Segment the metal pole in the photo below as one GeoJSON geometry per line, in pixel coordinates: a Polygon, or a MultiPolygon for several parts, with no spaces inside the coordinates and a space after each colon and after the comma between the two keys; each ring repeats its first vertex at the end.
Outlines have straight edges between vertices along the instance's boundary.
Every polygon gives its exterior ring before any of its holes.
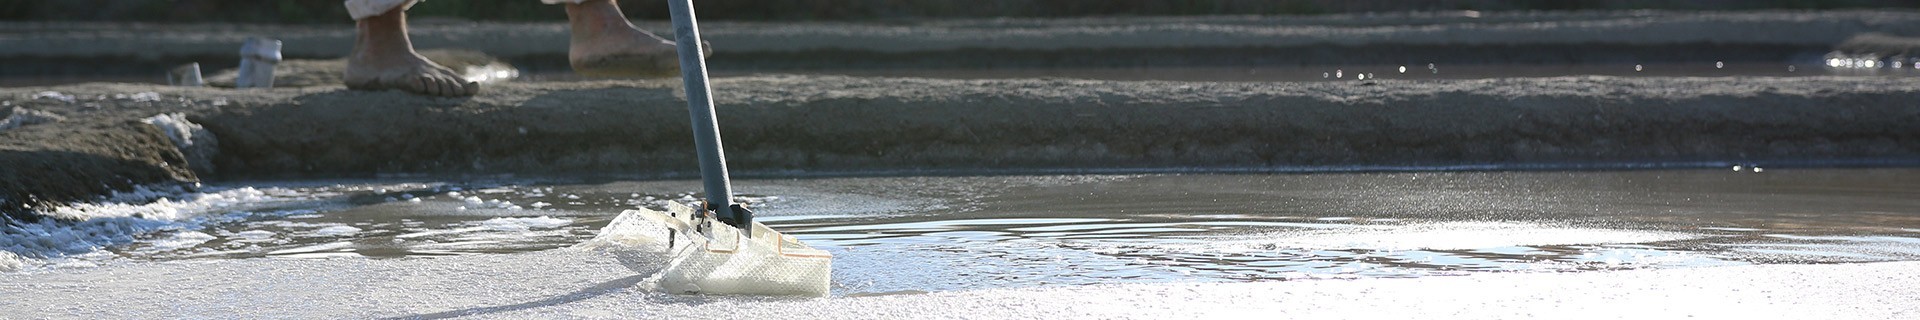
{"type": "Polygon", "coordinates": [[[751,231],[751,214],[746,212],[735,212],[731,196],[730,184],[710,91],[692,0],[669,0],[670,10],[684,84],[707,202],[717,216],[731,221],[737,227],[751,231]]]}

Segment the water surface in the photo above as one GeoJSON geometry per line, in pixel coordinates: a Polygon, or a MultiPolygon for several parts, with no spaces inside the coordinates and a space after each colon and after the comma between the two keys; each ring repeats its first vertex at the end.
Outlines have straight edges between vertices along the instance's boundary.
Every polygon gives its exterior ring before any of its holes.
{"type": "MultiPolygon", "coordinates": [[[[835,289],[840,294],[1130,282],[1250,281],[1354,277],[1417,277],[1493,272],[1560,272],[1762,264],[1920,260],[1920,200],[1920,169],[1773,169],[1760,173],[1725,170],[1664,170],[1596,172],[1463,172],[920,177],[874,177],[735,181],[738,197],[756,209],[761,221],[835,254],[835,289]]],[[[384,259],[508,253],[556,249],[587,239],[623,209],[660,207],[667,201],[695,202],[698,181],[633,181],[587,182],[575,179],[456,182],[347,181],[252,183],[213,187],[208,193],[256,190],[316,196],[221,206],[228,217],[151,233],[96,254],[63,258],[72,262],[220,259],[384,259]]]]}

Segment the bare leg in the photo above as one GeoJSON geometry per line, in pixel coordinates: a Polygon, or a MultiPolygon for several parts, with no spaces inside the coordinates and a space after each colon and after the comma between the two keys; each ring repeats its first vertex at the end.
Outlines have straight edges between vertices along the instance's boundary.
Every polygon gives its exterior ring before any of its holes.
{"type": "Polygon", "coordinates": [[[344,77],[347,88],[358,90],[380,90],[395,89],[419,94],[439,96],[470,96],[477,93],[479,85],[463,78],[457,73],[422,57],[414,51],[406,32],[404,8],[396,8],[379,15],[358,20],[356,41],[344,77]]]}
{"type": "MultiPolygon", "coordinates": [[[[669,77],[678,75],[679,68],[675,43],[641,30],[631,24],[624,16],[614,0],[587,0],[579,3],[570,3],[566,5],[571,27],[570,64],[577,73],[591,77],[669,77]]],[[[703,54],[711,56],[710,48],[703,54]]]]}

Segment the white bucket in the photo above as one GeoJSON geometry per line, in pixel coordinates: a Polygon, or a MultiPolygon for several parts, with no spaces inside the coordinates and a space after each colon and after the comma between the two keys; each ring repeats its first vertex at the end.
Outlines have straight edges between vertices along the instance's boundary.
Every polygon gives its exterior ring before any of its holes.
{"type": "Polygon", "coordinates": [[[281,49],[281,41],[272,39],[260,38],[248,38],[240,49],[241,61],[235,82],[235,88],[271,88],[273,83],[275,65],[282,60],[281,49]]]}

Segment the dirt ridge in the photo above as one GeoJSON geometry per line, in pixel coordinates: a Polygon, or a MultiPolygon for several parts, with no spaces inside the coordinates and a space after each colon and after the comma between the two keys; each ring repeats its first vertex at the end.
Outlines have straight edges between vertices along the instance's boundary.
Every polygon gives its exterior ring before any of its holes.
{"type": "MultiPolygon", "coordinates": [[[[1145,82],[1056,79],[960,80],[818,76],[760,76],[717,79],[714,86],[730,164],[743,174],[798,175],[821,172],[963,172],[1041,170],[1238,169],[1359,166],[1441,166],[1485,164],[1726,163],[1816,163],[1830,160],[1896,163],[1920,158],[1920,79],[1891,77],[1717,78],[1574,77],[1420,81],[1400,80],[1282,83],[1145,82]]],[[[70,120],[0,131],[0,153],[10,213],[22,201],[79,201],[132,184],[195,182],[198,178],[227,179],[363,177],[420,174],[605,174],[688,177],[695,170],[685,109],[672,80],[509,83],[488,87],[478,98],[427,98],[395,92],[359,92],[330,87],[241,91],[120,84],[0,89],[7,105],[57,114],[70,120]],[[216,172],[193,172],[160,132],[133,120],[164,112],[181,112],[219,138],[216,172]],[[75,96],[72,102],[34,97],[48,91],[75,96]],[[44,156],[61,151],[87,161],[44,156]]]]}

